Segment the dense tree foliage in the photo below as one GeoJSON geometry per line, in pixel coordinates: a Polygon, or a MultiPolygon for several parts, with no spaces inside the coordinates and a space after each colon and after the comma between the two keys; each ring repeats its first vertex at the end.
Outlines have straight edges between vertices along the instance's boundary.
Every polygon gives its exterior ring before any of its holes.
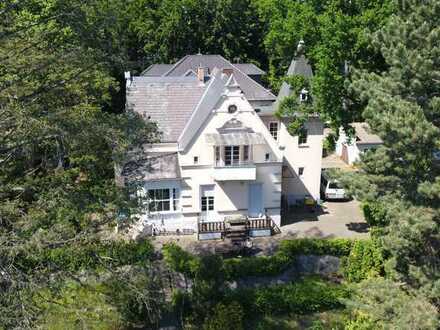
{"type": "MultiPolygon", "coordinates": [[[[277,91],[300,39],[305,40],[307,54],[316,74],[310,81],[294,77],[288,80],[297,92],[305,87],[311,91],[313,104],[288,99],[280,110],[281,115],[318,113],[336,127],[364,117],[385,142],[384,147],[364,157],[360,173],[346,179],[355,195],[361,199],[377,239],[374,244],[339,241],[291,241],[283,244],[277,255],[256,259],[248,258],[224,260],[215,256],[195,258],[171,248],[164,254],[171,267],[193,281],[192,291],[176,297],[176,309],[193,323],[209,329],[240,328],[251,316],[266,311],[303,312],[342,306],[339,299],[349,294],[343,287],[313,279],[283,287],[243,291],[234,296],[226,282],[244,276],[266,276],[281,272],[300,254],[331,254],[347,257],[344,272],[347,280],[360,283],[355,296],[348,303],[355,317],[348,328],[406,327],[428,329],[434,325],[440,304],[439,249],[440,168],[431,155],[440,147],[439,29],[440,5],[438,1],[344,0],[162,0],[5,0],[0,5],[0,328],[74,328],[79,324],[85,328],[113,328],[140,325],[151,328],[157,327],[165,302],[161,275],[153,260],[152,247],[146,242],[129,243],[115,240],[114,228],[120,211],[136,210],[137,206],[123,189],[115,186],[113,165],[131,148],[156,139],[156,127],[124,111],[124,70],[140,71],[153,63],[171,63],[188,53],[221,54],[230,60],[255,62],[269,71],[268,83],[277,91]],[[385,273],[387,279],[369,279],[385,273]]],[[[292,124],[291,132],[299,132],[302,120],[292,124]]]]}
{"type": "Polygon", "coordinates": [[[130,29],[135,33],[143,47],[148,63],[172,63],[186,55],[200,52],[204,54],[220,54],[233,61],[241,61],[254,60],[260,63],[265,63],[265,57],[262,42],[264,24],[260,20],[250,0],[136,0],[129,4],[131,18],[130,29]]]}
{"type": "Polygon", "coordinates": [[[333,127],[345,126],[355,119],[360,119],[357,110],[360,105],[358,101],[347,88],[345,82],[351,80],[347,68],[355,65],[378,71],[382,70],[385,65],[382,58],[377,50],[370,47],[366,32],[370,30],[374,31],[384,24],[391,11],[391,1],[384,0],[366,1],[355,1],[333,0],[320,1],[312,0],[300,1],[265,0],[255,1],[261,18],[267,25],[267,32],[264,37],[264,42],[270,66],[270,83],[276,90],[296,51],[298,43],[303,38],[306,46],[306,54],[314,69],[315,76],[312,82],[312,93],[314,97],[315,109],[324,119],[330,121],[333,127]]]}
{"type": "MultiPolygon", "coordinates": [[[[23,0],[1,2],[0,7],[2,18],[0,25],[0,246],[0,328],[33,328],[38,319],[45,297],[50,297],[49,290],[55,294],[67,277],[81,283],[88,277],[84,273],[81,277],[65,263],[50,252],[64,251],[66,259],[81,255],[91,244],[95,245],[90,256],[105,267],[113,267],[98,254],[102,238],[110,238],[115,226],[115,215],[122,208],[137,207],[127,200],[126,193],[114,184],[113,164],[128,148],[153,139],[155,135],[155,127],[144,123],[132,114],[112,115],[105,111],[111,105],[112,93],[119,87],[111,73],[119,56],[117,44],[107,38],[115,31],[100,2],[23,0]]],[[[94,273],[90,263],[83,271],[94,273]]]]}
{"type": "MultiPolygon", "coordinates": [[[[367,105],[363,115],[372,128],[384,141],[384,146],[364,156],[360,165],[362,172],[344,178],[356,197],[364,201],[370,222],[377,227],[374,231],[381,241],[385,251],[390,257],[386,267],[387,275],[394,280],[402,283],[412,295],[423,296],[438,308],[440,307],[440,201],[439,197],[440,165],[434,157],[434,152],[440,148],[440,70],[439,22],[440,4],[437,0],[430,2],[413,0],[399,1],[397,13],[392,16],[388,24],[372,36],[373,45],[380,50],[388,66],[387,70],[381,74],[364,70],[357,70],[352,88],[367,105]]],[[[408,309],[408,313],[413,313],[415,309],[408,309]]]]}

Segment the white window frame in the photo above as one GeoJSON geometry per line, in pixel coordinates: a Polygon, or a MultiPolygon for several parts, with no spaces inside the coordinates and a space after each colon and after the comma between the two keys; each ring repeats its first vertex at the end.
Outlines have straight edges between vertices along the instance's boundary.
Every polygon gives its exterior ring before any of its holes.
{"type": "Polygon", "coordinates": [[[225,166],[236,166],[240,164],[240,146],[238,145],[227,145],[229,146],[224,146],[224,160],[225,166]],[[228,162],[228,157],[230,157],[229,162],[230,160],[230,164],[226,163],[228,162]],[[229,152],[227,152],[227,148],[230,148],[229,152]]]}
{"type": "Polygon", "coordinates": [[[214,211],[215,209],[215,200],[214,196],[202,196],[201,199],[201,212],[214,211]],[[206,208],[205,210],[204,208],[204,204],[206,208]],[[205,204],[204,202],[205,200],[205,204]]]}
{"type": "Polygon", "coordinates": [[[269,121],[269,131],[272,137],[277,141],[278,141],[279,125],[279,123],[275,121],[271,121],[270,123],[269,121]],[[272,125],[274,125],[276,126],[276,130],[275,131],[272,127],[272,125]]]}
{"type": "Polygon", "coordinates": [[[155,187],[153,188],[145,189],[145,199],[144,203],[147,209],[150,214],[159,214],[174,213],[179,212],[180,203],[180,199],[179,197],[180,193],[180,189],[176,187],[155,187]],[[157,206],[153,209],[150,208],[151,204],[162,205],[161,209],[157,209],[157,206]],[[167,190],[168,192],[168,198],[163,198],[164,195],[162,194],[167,190]],[[168,206],[167,210],[164,208],[165,202],[168,206]],[[162,196],[160,196],[159,192],[161,190],[162,196]],[[153,194],[153,199],[150,198],[153,194]],[[156,195],[161,198],[156,198],[156,195]]]}
{"type": "Polygon", "coordinates": [[[307,145],[308,141],[308,130],[305,128],[301,128],[301,131],[303,132],[299,132],[298,137],[298,145],[303,146],[303,145],[307,145]],[[301,133],[304,132],[304,134],[301,133]],[[305,140],[302,140],[303,139],[305,140]]]}

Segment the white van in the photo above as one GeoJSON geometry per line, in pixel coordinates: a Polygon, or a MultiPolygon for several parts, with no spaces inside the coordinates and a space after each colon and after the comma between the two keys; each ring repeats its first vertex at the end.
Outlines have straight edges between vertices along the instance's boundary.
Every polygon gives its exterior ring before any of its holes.
{"type": "Polygon", "coordinates": [[[321,189],[321,195],[324,200],[338,200],[347,199],[347,196],[344,189],[337,180],[333,179],[331,179],[325,171],[322,171],[321,180],[320,191],[321,189]]]}

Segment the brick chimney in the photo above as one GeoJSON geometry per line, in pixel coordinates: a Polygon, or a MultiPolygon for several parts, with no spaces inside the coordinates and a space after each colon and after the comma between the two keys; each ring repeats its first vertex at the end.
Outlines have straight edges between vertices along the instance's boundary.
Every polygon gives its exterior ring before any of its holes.
{"type": "Polygon", "coordinates": [[[197,77],[199,81],[204,82],[205,80],[205,69],[201,66],[200,65],[197,69],[197,77]]]}

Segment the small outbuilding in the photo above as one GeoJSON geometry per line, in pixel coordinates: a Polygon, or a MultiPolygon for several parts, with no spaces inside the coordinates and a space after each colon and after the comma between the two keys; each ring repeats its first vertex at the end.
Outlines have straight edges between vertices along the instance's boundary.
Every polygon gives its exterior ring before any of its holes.
{"type": "Polygon", "coordinates": [[[378,147],[384,143],[379,136],[371,132],[371,129],[367,123],[363,122],[356,122],[350,124],[354,129],[354,136],[347,135],[345,131],[341,127],[340,131],[339,138],[336,144],[336,152],[338,156],[342,158],[343,161],[350,165],[352,165],[360,159],[360,154],[364,153],[367,150],[374,149],[378,147]]]}

